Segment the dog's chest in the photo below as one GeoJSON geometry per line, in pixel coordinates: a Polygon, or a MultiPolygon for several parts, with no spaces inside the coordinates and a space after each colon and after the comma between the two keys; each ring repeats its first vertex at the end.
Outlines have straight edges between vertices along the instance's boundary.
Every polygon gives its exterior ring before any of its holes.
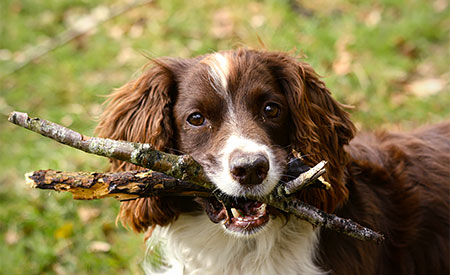
{"type": "MultiPolygon", "coordinates": [[[[204,215],[192,216],[183,214],[177,221],[165,228],[156,228],[149,243],[150,247],[161,240],[165,260],[169,267],[158,271],[167,274],[308,274],[324,274],[314,263],[314,259],[318,237],[317,232],[313,230],[311,225],[303,221],[292,219],[284,226],[282,219],[275,219],[263,231],[253,237],[238,237],[224,232],[220,224],[214,224],[204,215]]],[[[148,273],[157,273],[153,269],[147,268],[148,273]]]]}

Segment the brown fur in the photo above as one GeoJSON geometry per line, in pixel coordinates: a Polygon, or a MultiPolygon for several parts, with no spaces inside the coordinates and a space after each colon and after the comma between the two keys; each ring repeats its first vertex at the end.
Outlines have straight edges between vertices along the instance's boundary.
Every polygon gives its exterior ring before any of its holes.
{"type": "MultiPolygon", "coordinates": [[[[332,98],[329,90],[310,66],[284,53],[241,49],[224,53],[232,61],[233,67],[229,77],[230,89],[237,91],[233,102],[241,100],[247,96],[247,91],[258,91],[267,87],[276,95],[284,95],[282,106],[290,111],[273,126],[274,130],[267,129],[242,110],[243,129],[248,129],[246,134],[256,136],[275,145],[280,162],[292,148],[305,154],[307,163],[311,165],[323,159],[328,161],[326,179],[334,186],[331,191],[309,189],[299,194],[305,201],[327,211],[349,218],[385,234],[387,240],[380,246],[355,240],[327,231],[321,233],[319,263],[326,270],[331,269],[337,274],[449,274],[449,200],[450,124],[446,123],[408,134],[381,133],[376,135],[362,134],[353,139],[355,128],[343,106],[332,98]]],[[[221,102],[212,100],[204,86],[208,79],[200,61],[206,56],[191,59],[158,59],[137,79],[126,84],[111,95],[96,132],[101,136],[121,140],[151,143],[158,149],[174,153],[182,151],[200,159],[202,164],[214,166],[214,154],[204,154],[204,148],[211,150],[221,146],[220,129],[211,128],[208,132],[191,132],[183,128],[183,110],[189,106],[185,101],[202,98],[204,106],[210,106],[212,114],[221,110],[221,102]],[[188,140],[185,135],[198,137],[188,140]],[[209,147],[202,148],[206,142],[209,147]],[[209,141],[214,135],[215,141],[209,141]]],[[[198,210],[199,205],[188,199],[155,197],[122,203],[119,216],[122,222],[130,226],[137,232],[143,232],[153,225],[167,225],[182,213],[198,210]]],[[[138,169],[130,164],[112,161],[112,171],[138,169]]]]}

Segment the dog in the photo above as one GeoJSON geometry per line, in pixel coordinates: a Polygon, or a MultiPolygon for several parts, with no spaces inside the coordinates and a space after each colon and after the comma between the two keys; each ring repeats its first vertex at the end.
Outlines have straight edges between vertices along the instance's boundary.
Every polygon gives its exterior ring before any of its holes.
{"type": "MultiPolygon", "coordinates": [[[[355,135],[356,130],[344,105],[337,102],[311,66],[287,53],[244,49],[207,54],[191,59],[161,58],[152,60],[141,75],[112,93],[97,128],[97,135],[108,138],[153,144],[156,149],[176,154],[189,154],[203,166],[207,175],[220,192],[234,199],[231,222],[225,223],[225,209],[215,198],[151,197],[121,203],[119,219],[137,232],[151,232],[150,243],[163,242],[162,254],[166,257],[162,265],[152,271],[183,274],[449,274],[449,199],[450,123],[443,123],[407,133],[378,132],[355,135]],[[292,150],[301,152],[304,163],[312,166],[323,160],[327,161],[325,180],[331,184],[331,191],[308,187],[296,194],[303,201],[330,213],[350,219],[384,234],[386,240],[379,245],[354,239],[321,228],[257,201],[247,200],[246,196],[264,196],[271,192],[276,185],[286,179],[286,171],[292,150]]],[[[140,168],[112,159],[112,171],[132,170],[140,168]]]]}

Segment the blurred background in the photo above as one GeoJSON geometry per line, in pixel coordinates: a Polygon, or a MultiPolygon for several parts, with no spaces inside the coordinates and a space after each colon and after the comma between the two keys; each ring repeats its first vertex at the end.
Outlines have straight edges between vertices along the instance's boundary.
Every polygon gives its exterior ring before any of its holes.
{"type": "Polygon", "coordinates": [[[140,274],[145,249],[143,238],[114,223],[119,203],[113,199],[100,201],[73,201],[70,194],[29,189],[24,183],[24,173],[42,168],[72,171],[105,171],[109,162],[103,158],[85,154],[8,123],[7,114],[15,109],[62,124],[88,135],[92,135],[106,95],[130,79],[147,60],[143,55],[187,57],[244,46],[261,48],[260,39],[268,50],[290,51],[303,56],[320,74],[337,99],[355,107],[350,113],[360,130],[383,129],[409,129],[425,123],[439,122],[450,117],[449,69],[450,53],[449,33],[450,27],[450,12],[447,0],[371,0],[353,1],[331,0],[300,1],[198,0],[131,1],[123,0],[1,0],[0,9],[0,274],[140,274]]]}

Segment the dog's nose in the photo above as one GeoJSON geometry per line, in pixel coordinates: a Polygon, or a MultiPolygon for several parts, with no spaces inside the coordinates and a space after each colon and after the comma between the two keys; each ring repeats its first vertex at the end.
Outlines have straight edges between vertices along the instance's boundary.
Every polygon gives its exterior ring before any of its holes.
{"type": "Polygon", "coordinates": [[[248,153],[236,152],[230,155],[229,163],[231,176],[242,185],[257,185],[261,183],[267,176],[269,168],[269,161],[267,157],[263,154],[259,153],[248,153]]]}

